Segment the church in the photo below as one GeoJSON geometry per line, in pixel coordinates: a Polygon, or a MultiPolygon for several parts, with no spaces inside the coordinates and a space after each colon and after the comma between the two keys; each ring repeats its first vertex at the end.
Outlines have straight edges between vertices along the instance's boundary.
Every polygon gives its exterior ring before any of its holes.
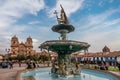
{"type": "Polygon", "coordinates": [[[11,54],[14,55],[19,55],[17,54],[22,55],[27,55],[25,56],[30,55],[34,55],[36,53],[34,49],[33,51],[33,42],[31,37],[30,36],[27,38],[25,43],[21,42],[20,43],[18,37],[14,36],[11,38],[11,54]]]}

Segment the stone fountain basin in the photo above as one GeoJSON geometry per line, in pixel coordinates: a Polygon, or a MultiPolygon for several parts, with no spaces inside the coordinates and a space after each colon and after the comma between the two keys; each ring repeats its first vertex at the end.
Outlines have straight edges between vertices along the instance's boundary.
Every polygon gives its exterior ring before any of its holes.
{"type": "Polygon", "coordinates": [[[63,41],[64,40],[49,40],[51,41],[47,41],[43,43],[39,46],[39,48],[44,49],[46,49],[52,51],[67,51],[74,52],[82,50],[84,50],[89,49],[87,48],[91,45],[87,44],[89,43],[76,41],[71,40],[67,40],[63,41]]]}

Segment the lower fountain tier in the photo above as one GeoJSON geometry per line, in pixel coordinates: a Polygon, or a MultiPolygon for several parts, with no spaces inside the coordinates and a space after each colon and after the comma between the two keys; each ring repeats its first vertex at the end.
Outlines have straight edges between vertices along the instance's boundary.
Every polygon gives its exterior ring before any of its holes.
{"type": "Polygon", "coordinates": [[[45,49],[56,52],[63,53],[70,53],[71,54],[72,52],[81,51],[79,50],[84,50],[88,49],[88,48],[90,45],[88,43],[76,41],[68,40],[62,41],[64,40],[49,40],[51,41],[47,41],[43,43],[39,46],[39,48],[44,49],[45,49]]]}
{"type": "Polygon", "coordinates": [[[73,74],[71,75],[75,74],[79,74],[80,73],[79,70],[80,72],[79,68],[80,69],[79,65],[76,65],[76,69],[74,72],[72,69],[71,58],[71,54],[72,52],[76,52],[82,50],[87,50],[90,45],[88,43],[76,41],[68,40],[49,40],[51,41],[47,41],[43,43],[39,46],[39,48],[49,50],[55,52],[59,53],[58,54],[58,59],[57,59],[58,61],[57,62],[53,61],[52,66],[52,71],[51,69],[52,73],[54,73],[62,76],[64,75],[68,75],[66,76],[73,74]]]}

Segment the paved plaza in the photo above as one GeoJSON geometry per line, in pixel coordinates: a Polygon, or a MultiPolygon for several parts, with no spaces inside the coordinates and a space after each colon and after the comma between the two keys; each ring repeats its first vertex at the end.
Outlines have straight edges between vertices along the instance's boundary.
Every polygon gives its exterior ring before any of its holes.
{"type": "Polygon", "coordinates": [[[24,64],[23,63],[21,67],[20,68],[18,64],[14,64],[13,67],[14,65],[13,69],[6,68],[4,69],[0,69],[0,80],[15,80],[17,73],[18,70],[22,70],[26,68],[26,65],[24,64]]]}

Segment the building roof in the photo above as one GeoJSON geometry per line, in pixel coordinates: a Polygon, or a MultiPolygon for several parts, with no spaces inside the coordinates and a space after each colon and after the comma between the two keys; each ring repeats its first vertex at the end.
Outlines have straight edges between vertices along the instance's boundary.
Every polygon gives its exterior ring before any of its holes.
{"type": "MultiPolygon", "coordinates": [[[[101,52],[93,53],[89,53],[82,55],[78,55],[75,57],[115,57],[120,56],[120,51],[116,51],[112,52],[105,52],[107,53],[101,52]]],[[[79,54],[80,54],[80,53],[79,52],[79,54]]]]}

